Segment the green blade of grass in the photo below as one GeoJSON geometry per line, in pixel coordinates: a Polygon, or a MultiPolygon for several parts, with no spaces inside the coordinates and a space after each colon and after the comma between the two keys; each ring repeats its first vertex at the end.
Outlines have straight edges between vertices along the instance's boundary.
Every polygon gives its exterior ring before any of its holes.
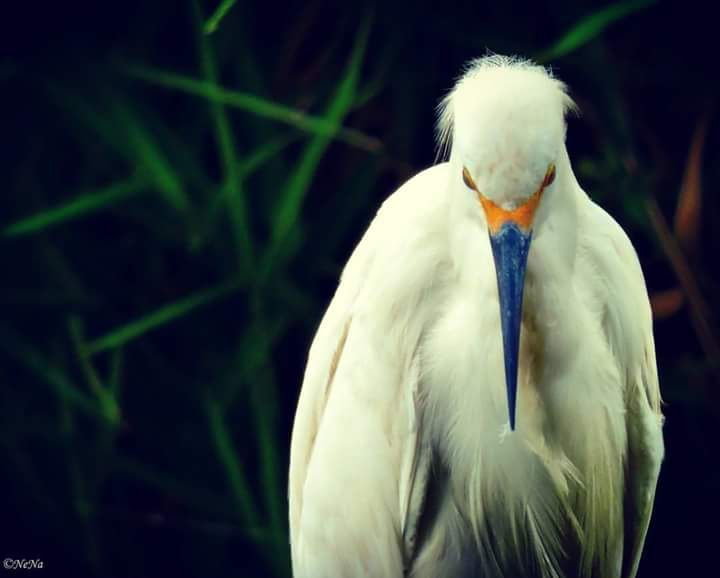
{"type": "Polygon", "coordinates": [[[547,62],[564,56],[576,50],[598,36],[611,24],[622,19],[631,14],[646,8],[655,2],[655,0],[632,0],[625,2],[620,2],[612,4],[585,17],[576,24],[550,47],[538,55],[535,60],[539,62],[547,62]]]}
{"type": "MultiPolygon", "coordinates": [[[[276,156],[296,139],[298,135],[286,135],[259,146],[247,156],[239,160],[236,169],[239,179],[243,181],[248,178],[255,172],[276,156]]],[[[225,196],[231,193],[224,186],[217,190],[204,217],[204,221],[200,223],[199,227],[197,247],[201,246],[209,236],[224,206],[227,202],[225,196]]]]}
{"type": "Polygon", "coordinates": [[[139,168],[147,178],[148,184],[155,186],[168,203],[177,210],[189,211],[189,199],[183,187],[182,182],[153,135],[150,127],[153,123],[144,118],[117,94],[105,94],[102,102],[109,103],[104,106],[98,106],[98,98],[89,99],[56,85],[51,84],[46,87],[51,97],[65,112],[69,112],[82,125],[94,132],[103,140],[104,144],[117,153],[134,168],[139,168]]]}
{"type": "Polygon", "coordinates": [[[73,383],[62,370],[50,363],[43,355],[30,345],[24,342],[20,336],[12,334],[4,328],[0,328],[0,350],[2,350],[22,365],[32,373],[41,378],[42,382],[48,385],[56,395],[78,410],[91,417],[104,421],[106,418],[102,410],[73,383]]]}
{"type": "Polygon", "coordinates": [[[223,414],[219,404],[208,397],[204,405],[210,431],[217,455],[224,469],[238,509],[245,524],[255,527],[259,526],[259,518],[248,483],[244,476],[242,466],[238,458],[223,414]]]}
{"type": "MultiPolygon", "coordinates": [[[[306,146],[296,168],[284,188],[284,192],[274,211],[272,226],[272,242],[265,256],[263,276],[275,260],[282,245],[296,223],[305,197],[320,162],[332,138],[333,134],[319,134],[314,136],[306,146]]],[[[328,108],[325,119],[332,126],[340,126],[352,107],[355,100],[362,62],[370,27],[368,18],[358,33],[342,79],[328,108]]]]}
{"type": "Polygon", "coordinates": [[[108,388],[114,399],[119,399],[122,380],[123,354],[124,350],[120,347],[112,350],[109,365],[109,374],[107,378],[108,388]]]}
{"type": "Polygon", "coordinates": [[[104,209],[146,189],[147,185],[145,180],[136,177],[117,183],[80,195],[57,207],[40,212],[20,220],[6,227],[2,234],[7,237],[33,234],[53,226],[60,225],[72,220],[104,209]]]}
{"type": "MultiPolygon", "coordinates": [[[[305,146],[300,159],[288,180],[274,209],[271,227],[272,237],[270,247],[265,253],[260,278],[264,277],[271,267],[278,265],[276,258],[280,252],[288,252],[288,239],[296,224],[305,198],[321,160],[333,138],[334,134],[315,134],[305,146]]],[[[276,385],[270,369],[269,352],[257,351],[261,366],[259,374],[264,376],[261,389],[256,385],[252,389],[256,436],[259,444],[262,486],[265,491],[265,501],[273,534],[282,534],[284,530],[280,504],[279,471],[275,435],[275,415],[273,409],[276,399],[276,385]]],[[[330,125],[340,127],[355,103],[363,58],[371,24],[368,18],[361,27],[356,37],[351,54],[341,80],[328,106],[324,120],[330,125]]],[[[265,319],[260,306],[255,308],[255,316],[265,319]]]]}
{"type": "Polygon", "coordinates": [[[263,144],[259,146],[241,160],[238,165],[238,171],[243,178],[246,178],[260,168],[267,162],[278,154],[295,140],[297,136],[293,134],[283,136],[263,144]]]}
{"type": "Polygon", "coordinates": [[[236,280],[207,290],[202,291],[164,306],[155,311],[115,329],[91,342],[86,347],[86,351],[91,354],[118,347],[143,335],[154,329],[172,322],[188,314],[198,308],[209,304],[239,289],[241,285],[236,280]]]}
{"type": "Polygon", "coordinates": [[[364,106],[381,92],[385,84],[389,73],[390,65],[390,60],[383,60],[370,79],[362,87],[358,87],[353,105],[353,110],[356,110],[364,106]]]}
{"type": "Polygon", "coordinates": [[[237,0],[222,0],[214,12],[205,22],[203,26],[203,33],[207,35],[211,34],[216,31],[220,22],[235,4],[237,0]]]}
{"type": "Polygon", "coordinates": [[[48,84],[46,88],[50,97],[62,111],[76,121],[68,124],[70,128],[81,127],[94,133],[93,144],[97,142],[96,135],[107,148],[115,152],[133,168],[138,169],[147,176],[147,184],[155,186],[160,194],[177,210],[189,210],[190,200],[186,190],[188,183],[203,189],[209,182],[198,161],[196,153],[187,142],[181,139],[156,115],[138,112],[123,96],[102,89],[99,95],[84,96],[54,84],[48,84]],[[174,167],[182,167],[182,179],[174,167]]]}
{"type": "Polygon", "coordinates": [[[90,355],[87,350],[87,345],[84,336],[84,332],[82,321],[77,316],[73,316],[68,319],[68,330],[78,362],[91,390],[95,395],[101,408],[108,422],[115,425],[119,424],[120,420],[120,410],[116,399],[110,389],[104,386],[95,368],[90,359],[90,355]]]}
{"type": "Polygon", "coordinates": [[[280,536],[286,533],[282,503],[283,492],[280,488],[281,481],[277,434],[276,426],[278,401],[276,394],[277,384],[271,368],[271,364],[269,359],[258,375],[251,392],[251,402],[253,410],[254,429],[259,451],[260,477],[262,481],[262,490],[272,535],[280,536]]]}
{"type": "Polygon", "coordinates": [[[219,400],[224,407],[229,407],[236,403],[238,396],[248,390],[252,385],[255,375],[262,370],[262,367],[271,361],[273,348],[288,329],[290,321],[287,316],[278,317],[273,319],[260,318],[256,315],[253,321],[245,325],[238,343],[236,358],[229,368],[224,380],[224,385],[219,400]]]}
{"type": "Polygon", "coordinates": [[[271,318],[256,310],[253,315],[253,321],[246,326],[237,348],[237,363],[233,363],[228,369],[227,377],[224,381],[224,391],[219,399],[224,407],[229,407],[235,402],[240,391],[244,392],[244,400],[249,399],[252,409],[255,439],[258,447],[261,486],[266,510],[269,517],[270,531],[273,535],[281,536],[286,533],[281,503],[282,497],[278,451],[279,443],[276,438],[277,406],[277,385],[272,370],[273,348],[288,326],[287,316],[271,318]]]}
{"type": "Polygon", "coordinates": [[[113,112],[118,124],[122,129],[127,138],[129,149],[128,153],[141,168],[145,170],[167,202],[178,211],[188,211],[190,207],[190,201],[183,187],[182,181],[149,131],[137,114],[128,104],[118,100],[113,103],[113,112]]]}
{"type": "Polygon", "coordinates": [[[98,297],[88,290],[81,276],[70,263],[66,252],[57,245],[50,242],[47,237],[40,237],[37,244],[44,264],[51,275],[48,279],[48,283],[54,286],[58,286],[71,295],[79,302],[83,303],[87,306],[94,307],[99,304],[98,297]]]}
{"type": "Polygon", "coordinates": [[[166,115],[160,113],[153,108],[147,113],[142,114],[141,118],[144,130],[153,136],[153,141],[162,146],[162,154],[167,165],[173,169],[177,174],[182,186],[192,201],[191,191],[202,191],[210,189],[214,181],[207,171],[206,163],[207,159],[203,158],[202,145],[195,139],[189,136],[199,130],[205,130],[206,120],[199,115],[187,119],[187,125],[179,126],[168,119],[166,115]]]}
{"type": "MultiPolygon", "coordinates": [[[[214,100],[208,100],[214,127],[215,142],[218,149],[224,175],[223,198],[229,210],[239,263],[241,271],[248,273],[252,270],[254,259],[254,245],[245,195],[238,169],[238,162],[236,156],[236,147],[225,108],[223,104],[214,100]]],[[[198,30],[197,38],[198,50],[202,72],[205,80],[213,84],[217,83],[217,71],[211,48],[207,38],[198,30]]],[[[200,12],[197,2],[193,2],[194,12],[198,29],[200,12]]]]}
{"type": "Polygon", "coordinates": [[[126,73],[140,80],[169,89],[176,90],[222,103],[228,106],[240,109],[258,116],[293,126],[305,132],[320,135],[330,135],[334,138],[365,151],[374,152],[381,150],[383,145],[379,140],[360,131],[341,126],[326,119],[310,115],[298,110],[254,95],[226,89],[213,83],[155,69],[137,66],[124,67],[126,73]]]}

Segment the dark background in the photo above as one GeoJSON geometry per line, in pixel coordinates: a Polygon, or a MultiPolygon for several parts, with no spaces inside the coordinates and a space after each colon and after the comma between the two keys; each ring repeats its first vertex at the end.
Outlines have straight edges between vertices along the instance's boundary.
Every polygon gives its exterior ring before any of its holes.
{"type": "Polygon", "coordinates": [[[717,20],[697,2],[551,2],[281,3],[238,0],[208,35],[202,30],[221,2],[207,2],[5,3],[0,16],[0,131],[3,196],[0,214],[0,341],[2,493],[0,556],[44,560],[43,575],[148,576],[163,575],[289,576],[285,488],[291,424],[309,344],[345,261],[383,199],[405,179],[434,161],[434,108],[468,59],[491,51],[536,57],[567,82],[583,114],[569,120],[568,146],[580,184],[627,230],[640,255],[656,316],[655,333],[666,420],[667,454],[640,576],[715,575],[720,473],[715,434],[718,426],[717,241],[720,154],[717,115],[717,20]]]}

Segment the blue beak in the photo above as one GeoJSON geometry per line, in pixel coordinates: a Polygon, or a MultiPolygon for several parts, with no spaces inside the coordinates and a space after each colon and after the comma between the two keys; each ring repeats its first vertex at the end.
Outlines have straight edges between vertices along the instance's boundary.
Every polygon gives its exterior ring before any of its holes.
{"type": "Polygon", "coordinates": [[[519,343],[522,312],[523,293],[527,259],[532,237],[532,231],[524,231],[512,221],[505,221],[498,231],[489,235],[495,264],[499,297],[505,368],[505,372],[510,428],[515,429],[519,343]]]}

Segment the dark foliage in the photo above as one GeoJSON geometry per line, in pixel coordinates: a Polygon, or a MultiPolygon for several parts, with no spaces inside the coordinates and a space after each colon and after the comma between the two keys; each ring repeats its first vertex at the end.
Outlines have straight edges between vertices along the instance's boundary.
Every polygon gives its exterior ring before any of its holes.
{"type": "Polygon", "coordinates": [[[718,416],[717,270],[720,148],[713,113],[716,102],[716,21],[699,4],[639,1],[600,5],[586,1],[362,3],[219,1],[19,4],[4,13],[0,59],[4,185],[0,243],[4,274],[0,294],[0,397],[5,415],[0,422],[3,557],[44,560],[44,574],[115,576],[289,576],[285,488],[290,428],[309,343],[345,260],[381,202],[399,183],[434,161],[434,108],[465,62],[487,50],[534,57],[550,65],[570,86],[583,114],[569,121],[569,149],[579,179],[588,192],[622,223],[639,251],[656,313],[656,340],[665,406],[667,454],[641,576],[708,576],[715,566],[713,521],[719,518],[720,467],[714,445],[718,416]]]}

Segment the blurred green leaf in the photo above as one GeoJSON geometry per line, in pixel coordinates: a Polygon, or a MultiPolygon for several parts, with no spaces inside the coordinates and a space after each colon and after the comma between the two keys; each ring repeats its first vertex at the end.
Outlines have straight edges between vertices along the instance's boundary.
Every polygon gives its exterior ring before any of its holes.
{"type": "Polygon", "coordinates": [[[222,0],[212,15],[208,18],[204,24],[203,29],[204,34],[208,35],[215,32],[220,22],[235,4],[237,0],[222,0]]]}
{"type": "MultiPolygon", "coordinates": [[[[241,183],[248,179],[252,174],[278,155],[297,138],[297,135],[287,135],[260,145],[246,156],[238,161],[236,171],[237,177],[241,183]]],[[[226,197],[237,193],[224,186],[218,189],[213,196],[203,221],[199,227],[199,239],[198,246],[210,235],[224,206],[227,202],[226,197]]]]}
{"type": "Polygon", "coordinates": [[[90,192],[78,196],[55,208],[46,210],[20,220],[6,227],[3,231],[4,237],[17,236],[35,233],[103,209],[138,193],[147,188],[147,182],[143,179],[136,177],[90,192]]]}
{"type": "Polygon", "coordinates": [[[184,189],[182,180],[168,161],[160,147],[147,129],[137,113],[127,104],[118,99],[114,104],[113,108],[118,124],[126,135],[129,148],[129,153],[143,169],[147,172],[147,176],[151,178],[169,204],[179,211],[187,211],[190,207],[189,199],[184,189]]]}
{"type": "Polygon", "coordinates": [[[68,329],[75,352],[77,358],[84,375],[91,389],[95,395],[102,410],[108,422],[114,425],[118,424],[120,420],[120,409],[112,391],[104,387],[90,359],[90,355],[87,349],[87,345],[84,338],[84,332],[81,320],[75,316],[71,316],[68,321],[68,329]]]}
{"type": "MultiPolygon", "coordinates": [[[[214,100],[208,100],[213,121],[216,145],[218,149],[224,175],[223,192],[220,196],[228,207],[232,223],[232,228],[236,243],[236,250],[240,263],[241,270],[247,274],[253,267],[255,249],[252,234],[245,193],[238,171],[238,162],[236,156],[236,148],[226,111],[222,103],[214,100]]],[[[197,39],[199,56],[203,75],[205,80],[213,84],[217,83],[217,75],[216,66],[210,45],[205,35],[198,30],[197,39]]],[[[199,20],[199,7],[194,3],[195,20],[199,20]]],[[[199,28],[199,22],[196,22],[196,28],[199,28]]]]}
{"type": "Polygon", "coordinates": [[[297,135],[293,134],[291,135],[286,135],[260,145],[239,161],[238,168],[238,172],[244,180],[270,160],[279,154],[289,145],[297,139],[297,135]]]}
{"type": "Polygon", "coordinates": [[[174,169],[150,128],[155,123],[133,108],[123,96],[118,94],[105,95],[105,100],[110,102],[105,107],[98,105],[98,96],[91,100],[55,84],[49,84],[48,90],[52,98],[64,111],[68,112],[83,125],[101,137],[104,143],[132,165],[132,169],[140,169],[141,176],[147,177],[148,183],[154,185],[169,204],[179,211],[188,211],[190,203],[183,186],[183,180],[174,169]]]}
{"type": "MultiPolygon", "coordinates": [[[[305,197],[320,162],[332,138],[333,134],[318,134],[307,144],[295,170],[287,182],[281,197],[274,210],[272,226],[272,243],[265,256],[264,271],[271,267],[281,246],[296,223],[305,197]]],[[[342,79],[329,106],[325,117],[329,125],[339,127],[353,106],[360,76],[360,71],[370,29],[370,20],[366,19],[358,33],[342,79]]]]}
{"type": "Polygon", "coordinates": [[[87,288],[81,274],[71,265],[67,253],[53,243],[46,237],[40,236],[37,245],[46,268],[48,283],[62,288],[79,302],[91,307],[95,306],[99,303],[97,296],[87,288]]]}
{"type": "Polygon", "coordinates": [[[383,144],[377,139],[354,129],[343,127],[329,119],[312,116],[300,111],[251,94],[228,90],[214,83],[195,79],[176,74],[140,66],[129,66],[124,69],[129,75],[154,85],[176,90],[222,103],[268,119],[284,123],[309,133],[321,135],[329,135],[350,145],[371,152],[379,151],[383,144]]]}
{"type": "Polygon", "coordinates": [[[276,418],[278,403],[276,393],[277,387],[272,370],[271,363],[267,363],[257,375],[255,384],[251,391],[251,401],[254,409],[252,413],[260,459],[260,471],[265,504],[268,514],[271,531],[273,535],[282,536],[286,535],[283,507],[284,501],[280,498],[283,494],[281,487],[280,460],[276,427],[276,418]]]}
{"type": "Polygon", "coordinates": [[[204,406],[210,431],[218,458],[223,466],[240,513],[245,523],[254,526],[258,526],[259,518],[254,505],[254,500],[235,449],[220,405],[216,401],[207,398],[204,406]]]}
{"type": "MultiPolygon", "coordinates": [[[[183,121],[182,126],[170,120],[163,114],[158,114],[152,110],[141,115],[142,123],[146,132],[153,135],[153,139],[162,146],[162,154],[168,166],[172,167],[188,195],[194,190],[202,192],[208,190],[212,187],[214,180],[208,172],[207,161],[203,154],[203,144],[197,141],[199,137],[206,129],[206,120],[203,115],[195,114],[183,121]]],[[[128,156],[127,152],[123,155],[128,156]]]]}
{"type": "Polygon", "coordinates": [[[244,325],[236,350],[235,360],[230,365],[229,371],[224,380],[224,386],[220,400],[225,407],[230,407],[235,403],[240,393],[246,393],[253,382],[254,376],[262,369],[263,365],[269,363],[272,358],[272,349],[287,330],[290,320],[285,316],[277,316],[271,319],[262,319],[256,318],[250,323],[244,325]]]}
{"type": "Polygon", "coordinates": [[[634,0],[612,4],[583,18],[550,47],[535,57],[535,61],[543,63],[554,60],[571,53],[600,35],[609,25],[626,17],[631,14],[644,9],[653,4],[657,0],[634,0]]]}
{"type": "Polygon", "coordinates": [[[390,69],[391,63],[389,59],[383,59],[380,64],[374,72],[372,77],[361,87],[358,87],[353,105],[353,110],[356,110],[364,106],[378,95],[386,86],[386,80],[390,69]]]}
{"type": "Polygon", "coordinates": [[[63,371],[54,365],[32,346],[28,344],[18,335],[13,334],[4,328],[0,328],[0,349],[41,379],[44,383],[48,385],[57,396],[65,400],[73,407],[87,415],[104,421],[106,417],[99,407],[72,382],[63,371]]]}
{"type": "Polygon", "coordinates": [[[135,339],[156,328],[174,321],[188,314],[198,308],[209,304],[239,289],[242,285],[235,280],[204,291],[166,305],[155,311],[116,329],[91,342],[87,346],[88,353],[94,354],[109,349],[115,348],[135,339]]]}
{"type": "Polygon", "coordinates": [[[107,380],[109,390],[115,399],[119,399],[121,385],[123,361],[123,347],[118,347],[111,352],[109,373],[107,380]]]}

